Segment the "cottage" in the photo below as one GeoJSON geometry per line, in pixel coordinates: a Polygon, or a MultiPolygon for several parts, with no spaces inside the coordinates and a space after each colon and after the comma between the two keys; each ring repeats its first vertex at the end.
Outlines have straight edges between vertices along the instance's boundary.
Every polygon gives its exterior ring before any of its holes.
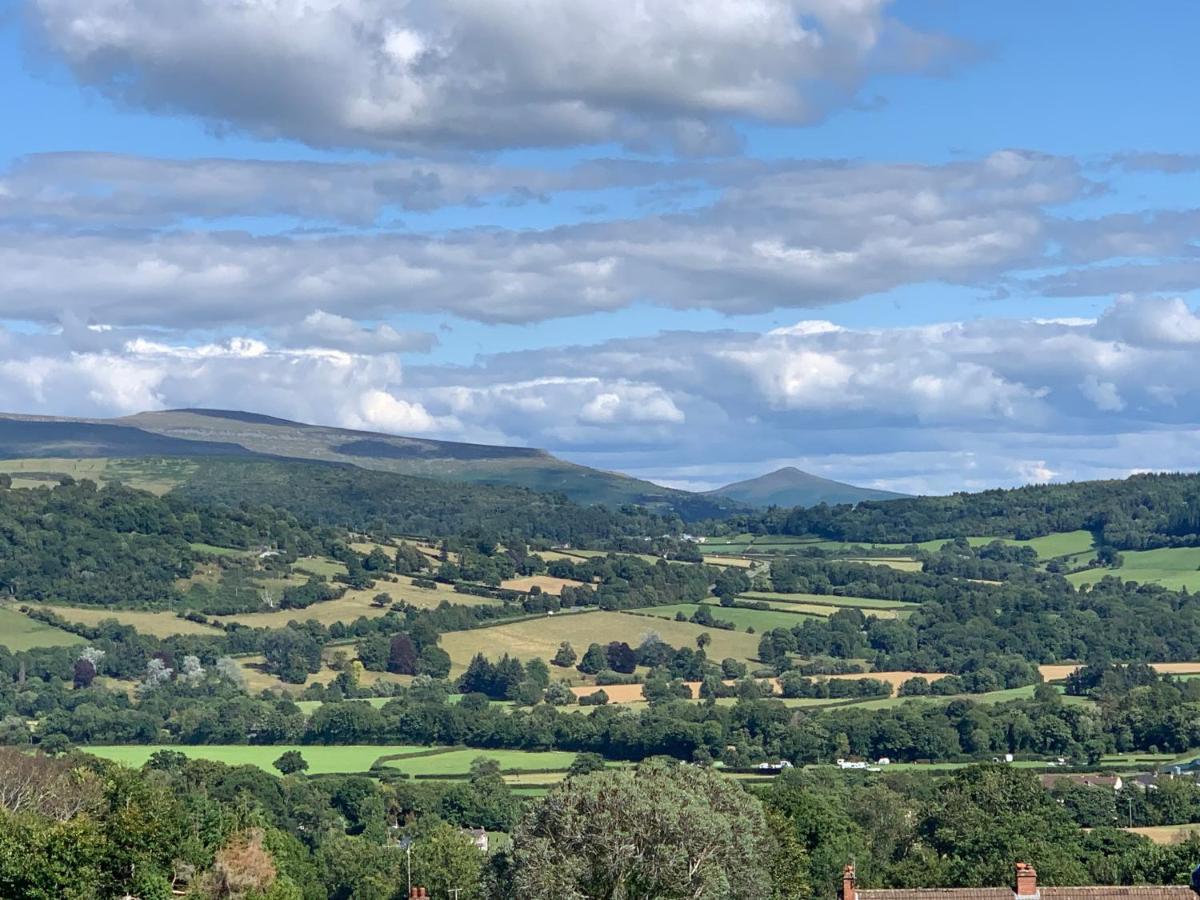
{"type": "Polygon", "coordinates": [[[489,849],[489,837],[487,831],[482,828],[464,828],[461,833],[470,840],[477,849],[486,854],[489,849]]]}

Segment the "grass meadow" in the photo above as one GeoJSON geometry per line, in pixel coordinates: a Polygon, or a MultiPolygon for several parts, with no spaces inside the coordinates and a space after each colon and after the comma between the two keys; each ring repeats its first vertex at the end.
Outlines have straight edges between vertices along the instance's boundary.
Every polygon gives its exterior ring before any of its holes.
{"type": "Polygon", "coordinates": [[[85,642],[83,638],[71,633],[28,617],[13,607],[0,605],[0,644],[15,652],[44,647],[80,645],[85,642]]]}
{"type": "Polygon", "coordinates": [[[1200,590],[1200,548],[1165,548],[1145,551],[1122,551],[1123,563],[1119,569],[1103,568],[1091,569],[1069,575],[1068,580],[1077,585],[1093,584],[1110,575],[1129,581],[1158,584],[1171,589],[1200,590]]]}
{"type": "Polygon", "coordinates": [[[221,628],[194,622],[181,618],[169,611],[123,610],[107,607],[72,607],[52,605],[47,605],[40,607],[55,613],[67,621],[93,627],[106,620],[115,620],[123,625],[132,626],[140,633],[162,638],[178,635],[190,635],[199,634],[213,636],[224,634],[221,628]]]}

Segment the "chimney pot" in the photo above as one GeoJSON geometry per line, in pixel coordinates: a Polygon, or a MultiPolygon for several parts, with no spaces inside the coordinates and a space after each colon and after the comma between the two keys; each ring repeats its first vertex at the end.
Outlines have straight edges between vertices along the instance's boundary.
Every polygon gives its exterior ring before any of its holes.
{"type": "Polygon", "coordinates": [[[843,875],[841,895],[841,900],[856,900],[857,896],[856,887],[856,873],[854,863],[846,864],[843,870],[843,875]]]}
{"type": "Polygon", "coordinates": [[[1037,873],[1033,866],[1019,861],[1016,865],[1016,883],[1015,894],[1018,900],[1029,900],[1040,897],[1037,881],[1037,873]]]}

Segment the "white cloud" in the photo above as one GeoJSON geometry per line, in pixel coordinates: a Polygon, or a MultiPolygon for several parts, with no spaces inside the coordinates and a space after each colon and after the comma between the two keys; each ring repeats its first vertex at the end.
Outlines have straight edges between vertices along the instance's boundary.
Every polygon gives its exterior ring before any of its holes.
{"type": "Polygon", "coordinates": [[[1117,387],[1113,382],[1101,381],[1093,374],[1089,374],[1080,385],[1081,392],[1102,412],[1119,412],[1125,408],[1125,402],[1121,397],[1117,387]]]}
{"type": "MultiPolygon", "coordinates": [[[[358,398],[358,419],[357,426],[366,429],[403,434],[427,432],[432,430],[439,425],[421,404],[402,400],[384,390],[368,390],[358,398]]],[[[442,423],[441,427],[445,427],[446,423],[442,423]]],[[[354,422],[352,417],[349,422],[354,422]]]]}
{"type": "Polygon", "coordinates": [[[290,346],[327,348],[367,354],[398,353],[408,351],[429,351],[437,342],[436,336],[426,332],[401,332],[386,323],[367,328],[352,319],[318,310],[308,314],[297,326],[278,328],[277,333],[282,342],[290,346]]]}
{"type": "Polygon", "coordinates": [[[1200,317],[1179,298],[1169,298],[1122,296],[1097,321],[1096,332],[1099,336],[1136,346],[1174,346],[1200,344],[1200,317]]]}
{"type": "Polygon", "coordinates": [[[1073,199],[1091,189],[1072,160],[1008,152],[980,160],[935,166],[788,162],[716,169],[713,178],[727,187],[713,203],[682,213],[534,230],[464,229],[443,234],[387,233],[250,235],[246,233],[165,228],[158,232],[41,230],[17,223],[0,232],[0,317],[47,322],[67,312],[83,321],[178,328],[212,325],[278,325],[318,311],[347,318],[381,320],[410,312],[443,312],[486,322],[522,322],[625,307],[636,302],[737,313],[822,306],[905,285],[934,281],[971,284],[993,281],[1007,271],[1044,260],[1051,223],[1042,204],[1073,199]]]}
{"type": "Polygon", "coordinates": [[[885,15],[886,0],[658,0],[624,4],[595,0],[528,0],[517,10],[506,0],[197,0],[183,12],[177,5],[116,0],[24,0],[45,45],[65,62],[80,82],[134,108],[195,115],[219,128],[239,128],[262,138],[294,138],[311,144],[375,148],[487,148],[617,142],[640,146],[665,141],[687,150],[706,151],[732,143],[731,118],[803,125],[853,100],[860,86],[875,72],[921,71],[944,63],[957,49],[945,38],[918,33],[885,15]]]}

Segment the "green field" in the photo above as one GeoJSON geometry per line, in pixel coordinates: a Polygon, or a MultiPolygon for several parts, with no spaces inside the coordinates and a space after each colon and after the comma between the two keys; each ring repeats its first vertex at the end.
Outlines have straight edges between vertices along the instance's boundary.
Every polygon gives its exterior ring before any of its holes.
{"type": "Polygon", "coordinates": [[[287,745],[262,746],[258,745],[111,745],[86,747],[86,752],[138,768],[145,763],[153,753],[162,750],[178,751],[192,758],[212,760],[230,765],[252,765],[277,774],[272,764],[283,753],[289,750],[299,750],[309,764],[308,774],[367,772],[379,757],[389,754],[423,752],[431,748],[413,745],[347,746],[287,745]]]}
{"type": "Polygon", "coordinates": [[[367,772],[383,756],[397,756],[401,758],[386,761],[385,766],[413,775],[438,776],[460,776],[468,773],[472,761],[481,756],[495,759],[505,771],[564,770],[574,761],[576,753],[566,751],[489,750],[451,747],[429,747],[414,745],[351,745],[343,746],[321,745],[149,745],[145,746],[110,745],[85,748],[88,753],[139,768],[156,752],[162,750],[177,751],[195,759],[205,759],[232,765],[252,765],[277,775],[272,763],[287,750],[299,750],[309,764],[308,774],[322,774],[367,772]]]}
{"type": "MultiPolygon", "coordinates": [[[[802,624],[806,618],[819,617],[826,617],[834,612],[833,608],[826,607],[815,612],[799,610],[795,612],[784,612],[773,610],[764,611],[734,607],[721,607],[715,604],[703,604],[717,621],[730,622],[743,631],[748,627],[753,627],[759,633],[776,628],[790,628],[802,624]]],[[[679,612],[690,618],[700,608],[701,604],[682,603],[639,608],[632,611],[643,615],[674,620],[679,612]]]]}
{"type": "Polygon", "coordinates": [[[293,567],[298,571],[329,578],[339,574],[346,574],[347,570],[344,564],[327,558],[306,557],[298,560],[293,567]]]}
{"type": "MultiPolygon", "coordinates": [[[[884,564],[894,562],[903,565],[902,551],[912,547],[928,552],[935,552],[952,538],[939,538],[915,543],[893,543],[875,544],[859,542],[824,540],[803,537],[739,535],[731,538],[715,538],[703,544],[705,553],[737,553],[778,551],[793,547],[807,547],[838,552],[854,552],[855,548],[861,548],[871,555],[858,557],[856,561],[884,564]],[[902,559],[894,559],[898,553],[902,559]]],[[[966,538],[972,546],[981,546],[997,540],[1016,546],[1031,546],[1042,560],[1078,553],[1090,552],[1094,544],[1091,532],[1080,530],[1053,534],[1026,540],[1021,540],[996,536],[980,536],[966,538]]]]}
{"type": "Polygon", "coordinates": [[[497,761],[503,771],[566,770],[574,761],[577,753],[566,751],[485,750],[473,748],[451,749],[431,755],[426,754],[387,761],[383,764],[413,776],[463,775],[467,774],[473,761],[482,756],[497,761]]]}
{"type": "Polygon", "coordinates": [[[896,610],[915,609],[917,604],[891,600],[820,594],[765,592],[751,591],[739,596],[745,599],[771,601],[843,608],[847,607],[863,609],[864,611],[883,610],[896,610]]]}
{"type": "Polygon", "coordinates": [[[15,652],[43,647],[70,646],[85,643],[84,639],[79,636],[28,617],[15,608],[0,605],[0,644],[15,652]]]}
{"type": "Polygon", "coordinates": [[[1129,581],[1158,584],[1171,589],[1187,588],[1191,590],[1200,589],[1200,548],[1165,548],[1145,551],[1123,551],[1121,555],[1123,560],[1120,569],[1096,568],[1068,575],[1068,580],[1077,585],[1093,584],[1110,575],[1129,581]]]}

